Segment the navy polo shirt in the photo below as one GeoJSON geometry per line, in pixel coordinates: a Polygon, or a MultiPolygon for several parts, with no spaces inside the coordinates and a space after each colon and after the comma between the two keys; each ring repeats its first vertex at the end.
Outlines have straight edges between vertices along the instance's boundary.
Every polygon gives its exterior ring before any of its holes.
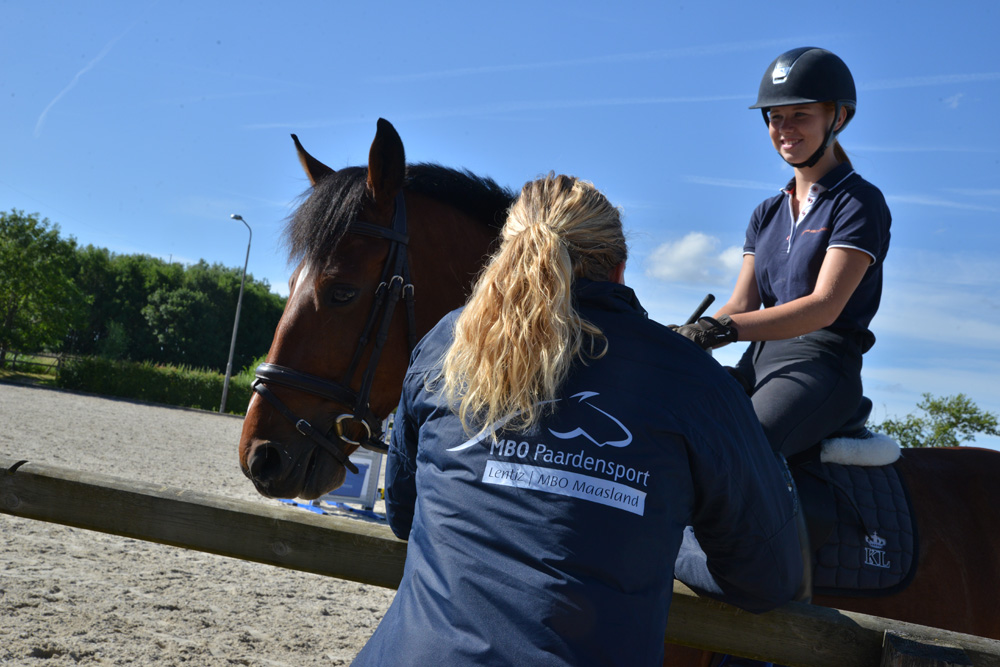
{"type": "Polygon", "coordinates": [[[789,302],[813,292],[827,248],[850,248],[862,251],[871,257],[871,264],[860,283],[831,329],[845,332],[866,331],[879,306],[882,289],[883,264],[889,245],[891,216],[882,193],[856,173],[849,164],[845,163],[834,168],[817,183],[812,192],[814,200],[810,209],[796,222],[791,210],[794,181],[780,194],[766,200],[756,208],[747,229],[744,254],[755,255],[755,275],[763,306],[770,307],[789,302]]]}

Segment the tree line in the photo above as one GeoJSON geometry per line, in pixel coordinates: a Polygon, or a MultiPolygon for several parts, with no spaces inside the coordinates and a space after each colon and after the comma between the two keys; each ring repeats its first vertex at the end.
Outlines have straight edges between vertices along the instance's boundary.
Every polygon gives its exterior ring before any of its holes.
{"type": "MultiPolygon", "coordinates": [[[[81,248],[73,237],[61,238],[58,226],[35,215],[14,209],[0,213],[0,366],[9,350],[29,352],[45,351],[178,365],[225,371],[243,268],[230,268],[202,261],[186,266],[146,255],[121,255],[90,245],[81,248]]],[[[284,298],[272,293],[266,280],[259,281],[247,274],[233,367],[240,370],[267,351],[284,307],[284,298]]]]}
{"type": "MultiPolygon", "coordinates": [[[[225,371],[242,270],[204,262],[186,266],[145,255],[118,255],[94,246],[79,247],[74,238],[60,238],[58,226],[16,210],[0,213],[0,368],[9,349],[26,352],[49,351],[122,360],[143,361],[225,371]]],[[[957,446],[974,439],[977,434],[1000,436],[997,415],[981,409],[964,394],[938,398],[926,393],[917,407],[923,414],[887,419],[870,427],[897,439],[903,447],[957,446]]],[[[284,307],[284,299],[271,292],[267,281],[258,281],[247,275],[233,368],[245,368],[267,351],[284,307]]]]}

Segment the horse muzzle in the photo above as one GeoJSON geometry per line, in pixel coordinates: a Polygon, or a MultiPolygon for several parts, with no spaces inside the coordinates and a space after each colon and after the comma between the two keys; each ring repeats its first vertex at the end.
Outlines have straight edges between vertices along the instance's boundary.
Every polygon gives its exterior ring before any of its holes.
{"type": "Polygon", "coordinates": [[[298,446],[295,455],[284,445],[272,441],[258,440],[250,444],[242,469],[245,476],[249,478],[262,496],[273,498],[300,498],[310,500],[315,499],[341,486],[346,478],[346,468],[318,447],[298,446]]]}

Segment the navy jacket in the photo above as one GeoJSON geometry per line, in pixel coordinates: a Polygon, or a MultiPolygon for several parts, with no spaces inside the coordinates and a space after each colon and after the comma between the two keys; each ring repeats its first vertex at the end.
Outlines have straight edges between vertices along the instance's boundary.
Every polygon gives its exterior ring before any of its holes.
{"type": "Polygon", "coordinates": [[[386,468],[387,511],[392,530],[409,543],[403,578],[394,601],[354,665],[659,665],[662,661],[664,631],[672,592],[673,567],[686,525],[694,526],[722,598],[759,612],[790,600],[802,573],[791,500],[781,472],[744,393],[722,368],[696,345],[649,319],[629,288],[611,283],[580,280],[574,290],[581,316],[600,327],[610,343],[606,357],[575,365],[554,411],[530,432],[473,438],[425,382],[439,375],[441,359],[451,342],[456,310],[418,344],[406,376],[386,468]]]}

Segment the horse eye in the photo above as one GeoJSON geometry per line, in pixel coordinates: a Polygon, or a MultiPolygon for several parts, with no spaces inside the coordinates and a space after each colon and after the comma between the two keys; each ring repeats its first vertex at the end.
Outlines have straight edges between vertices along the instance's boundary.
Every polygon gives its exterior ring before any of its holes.
{"type": "Polygon", "coordinates": [[[354,300],[358,293],[358,290],[349,286],[343,285],[335,285],[330,287],[328,292],[330,301],[335,305],[341,305],[346,304],[354,300]]]}

